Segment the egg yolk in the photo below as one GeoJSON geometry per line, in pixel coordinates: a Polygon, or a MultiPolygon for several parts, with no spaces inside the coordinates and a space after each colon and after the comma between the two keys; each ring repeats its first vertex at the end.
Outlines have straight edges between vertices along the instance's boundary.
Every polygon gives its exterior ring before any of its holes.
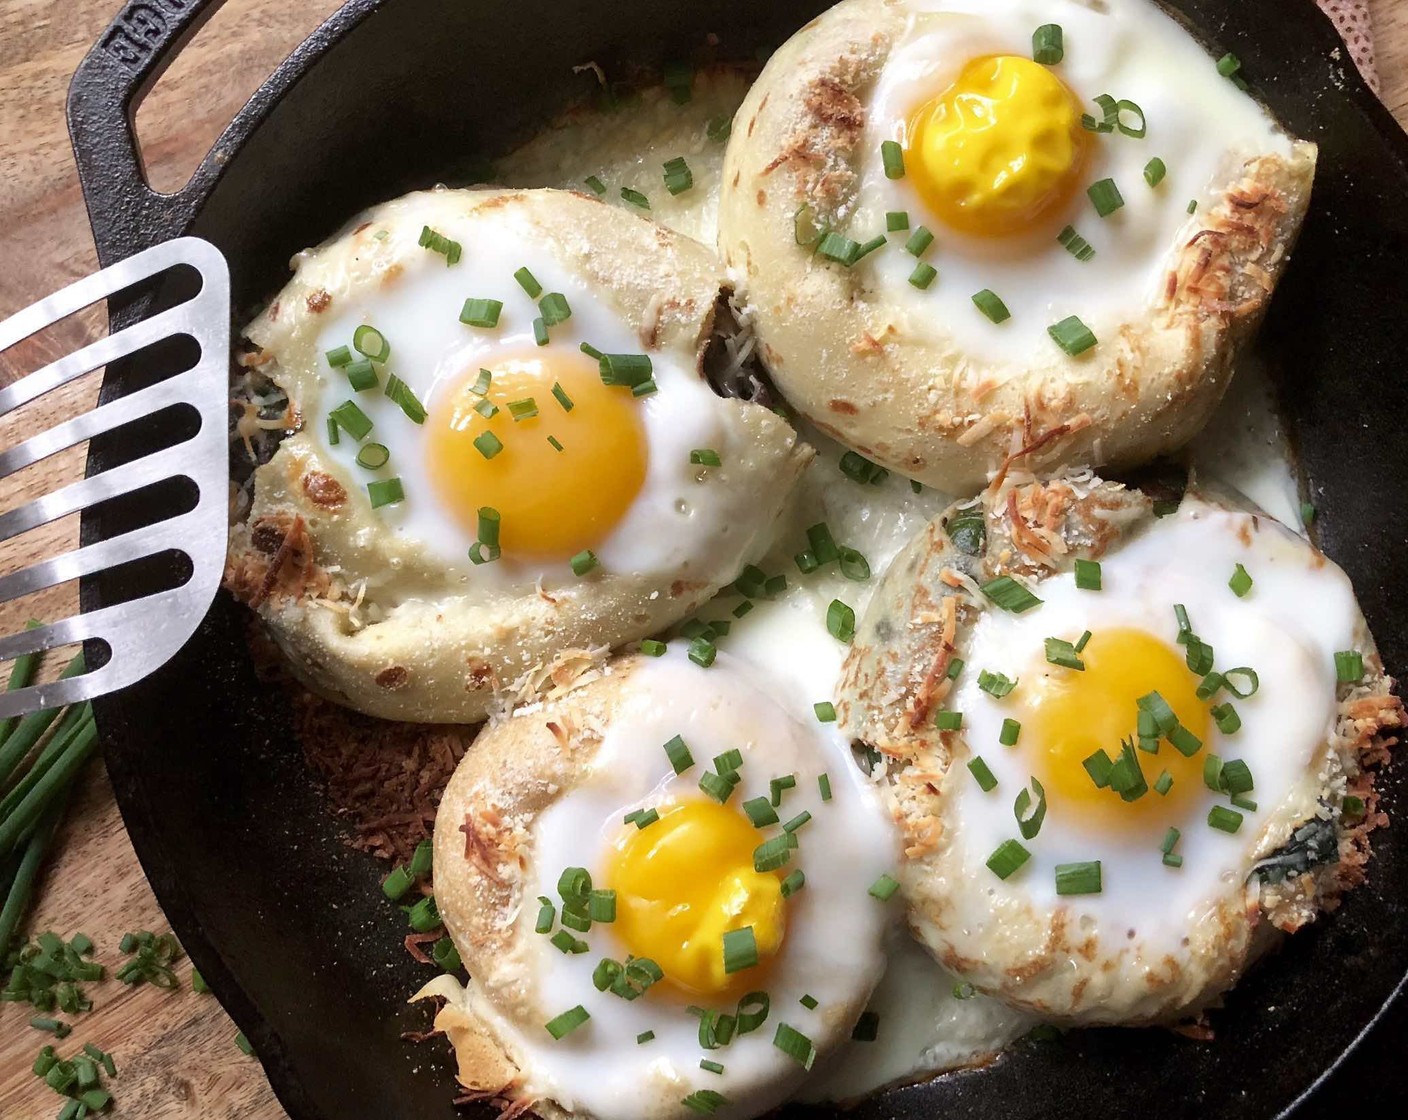
{"type": "Polygon", "coordinates": [[[926,202],[949,227],[977,237],[994,238],[1030,231],[1042,218],[1067,203],[1078,190],[1091,144],[1090,133],[1081,126],[1082,107],[1073,92],[1047,67],[1023,57],[1002,55],[978,58],[965,65],[955,82],[939,96],[922,104],[911,116],[905,172],[926,202]]]}
{"type": "Polygon", "coordinates": [[[764,838],[748,820],[735,810],[711,801],[690,800],[662,812],[659,820],[643,829],[628,825],[610,855],[607,884],[617,892],[615,931],[633,955],[655,960],[669,983],[688,994],[733,999],[757,988],[784,939],[786,916],[780,877],[775,872],[759,873],[753,867],[753,852],[764,838]],[[725,971],[723,934],[749,926],[753,929],[759,964],[730,974],[725,971]]]}
{"type": "Polygon", "coordinates": [[[475,391],[481,372],[473,368],[431,400],[425,427],[428,471],[440,501],[472,537],[477,533],[479,507],[491,507],[500,513],[500,545],[505,555],[564,559],[599,544],[616,526],[639,494],[645,479],[648,455],[638,404],[628,390],[602,384],[598,364],[579,352],[550,347],[520,355],[496,356],[487,395],[475,391]],[[553,392],[556,387],[571,405],[569,410],[553,392]],[[515,420],[515,407],[520,414],[537,412],[515,420]]]}
{"type": "Polygon", "coordinates": [[[1176,648],[1142,630],[1119,628],[1093,634],[1081,653],[1084,672],[1046,664],[1023,679],[1014,697],[1022,696],[1023,717],[1020,744],[1032,753],[1032,771],[1047,790],[1049,811],[1105,831],[1146,831],[1186,810],[1202,788],[1202,752],[1188,758],[1162,738],[1157,754],[1135,749],[1149,792],[1128,803],[1111,789],[1097,787],[1082,762],[1102,748],[1112,760],[1118,760],[1123,739],[1137,743],[1137,700],[1156,690],[1172,708],[1182,726],[1206,743],[1209,731],[1208,706],[1195,695],[1199,678],[1186,667],[1184,655],[1176,648]],[[1152,786],[1165,769],[1174,781],[1166,796],[1158,794],[1152,786]]]}

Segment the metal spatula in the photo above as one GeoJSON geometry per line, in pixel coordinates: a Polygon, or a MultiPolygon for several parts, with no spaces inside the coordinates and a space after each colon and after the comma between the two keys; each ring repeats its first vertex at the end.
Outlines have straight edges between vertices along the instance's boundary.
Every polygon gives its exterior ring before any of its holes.
{"type": "Polygon", "coordinates": [[[188,336],[199,345],[199,358],[189,370],[118,396],[0,452],[0,479],[84,441],[176,405],[187,405],[199,414],[199,428],[191,438],[68,485],[0,515],[0,542],[67,515],[182,475],[199,489],[197,504],[185,512],[0,575],[0,602],[170,551],[183,553],[192,572],[182,585],[0,638],[0,663],[30,652],[95,638],[107,644],[111,656],[87,674],[0,693],[0,718],[83,701],[131,684],[158,669],[192,636],[214,597],[223,571],[228,504],[228,443],[229,277],[225,260],[215,247],[200,239],[184,238],[161,244],[77,282],[0,323],[0,352],[95,302],[148,282],[181,265],[199,273],[200,292],[57,360],[0,390],[0,416],[93,370],[180,335],[188,336]]]}

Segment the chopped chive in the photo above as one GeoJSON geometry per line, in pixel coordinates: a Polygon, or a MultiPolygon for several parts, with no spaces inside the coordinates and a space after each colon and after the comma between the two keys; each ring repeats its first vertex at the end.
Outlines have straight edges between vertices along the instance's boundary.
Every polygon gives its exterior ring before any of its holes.
{"type": "Polygon", "coordinates": [[[585,575],[597,567],[599,562],[597,557],[591,549],[585,549],[572,557],[569,562],[571,568],[574,574],[580,577],[585,575]]]}
{"type": "Polygon", "coordinates": [[[1137,699],[1137,704],[1139,710],[1149,712],[1161,733],[1168,734],[1178,725],[1177,716],[1158,691],[1153,691],[1137,699]]]}
{"type": "Polygon", "coordinates": [[[590,175],[584,180],[585,184],[598,196],[604,196],[606,193],[606,187],[602,180],[596,175],[590,175]]]}
{"type": "Polygon", "coordinates": [[[1162,863],[1166,866],[1174,868],[1180,868],[1183,864],[1183,858],[1181,854],[1169,852],[1162,855],[1162,863]]]}
{"type": "Polygon", "coordinates": [[[1009,718],[1004,718],[999,735],[999,743],[1004,746],[1012,746],[1016,744],[1020,735],[1021,725],[1019,721],[1009,718]]]}
{"type": "Polygon", "coordinates": [[[739,604],[732,609],[733,616],[740,619],[744,617],[754,609],[754,602],[746,600],[739,604]]]}
{"type": "Polygon", "coordinates": [[[633,823],[639,831],[659,821],[659,811],[653,808],[637,810],[626,815],[622,823],[633,823]]]}
{"type": "Polygon", "coordinates": [[[1167,171],[1164,161],[1157,156],[1148,161],[1143,172],[1146,183],[1152,188],[1157,187],[1165,178],[1167,171]]]}
{"type": "Polygon", "coordinates": [[[921,290],[927,290],[937,276],[937,271],[932,265],[922,261],[916,264],[908,279],[909,284],[921,290]]]}
{"type": "Polygon", "coordinates": [[[1231,703],[1223,703],[1212,707],[1211,712],[1220,732],[1226,735],[1232,735],[1241,728],[1241,722],[1240,717],[1231,703]]]}
{"type": "Polygon", "coordinates": [[[849,267],[859,258],[860,246],[859,242],[834,231],[829,231],[822,238],[815,249],[817,254],[828,259],[849,267]]]}
{"type": "Polygon", "coordinates": [[[1095,256],[1095,250],[1086,239],[1079,235],[1072,225],[1066,225],[1058,236],[1058,242],[1072,255],[1080,262],[1087,262],[1095,256]]]}
{"type": "Polygon", "coordinates": [[[648,1030],[637,1035],[636,1040],[637,1045],[642,1045],[651,1041],[656,1037],[653,1030],[648,1030]]]}
{"type": "Polygon", "coordinates": [[[712,467],[721,467],[721,458],[717,450],[706,448],[691,450],[689,454],[689,464],[694,465],[712,467]]]}
{"type": "Polygon", "coordinates": [[[543,296],[539,302],[539,310],[545,325],[549,327],[555,326],[571,318],[571,309],[566,298],[562,293],[554,292],[543,296]]]}
{"type": "Polygon", "coordinates": [[[1220,805],[1213,805],[1209,811],[1207,818],[1208,825],[1218,830],[1231,834],[1236,833],[1240,828],[1244,818],[1240,812],[1220,805]]]}
{"type": "Polygon", "coordinates": [[[1197,200],[1190,200],[1187,206],[1186,213],[1190,215],[1194,214],[1198,207],[1197,200]]]}
{"type": "Polygon", "coordinates": [[[519,422],[536,417],[539,411],[534,398],[529,397],[520,400],[508,402],[507,406],[511,417],[515,422],[519,422]]]}
{"type": "Polygon", "coordinates": [[[709,119],[706,128],[706,134],[709,140],[719,143],[725,142],[729,137],[731,132],[732,118],[726,114],[722,114],[709,119]]]}
{"type": "Polygon", "coordinates": [[[957,679],[962,672],[965,665],[965,660],[958,658],[952,658],[947,667],[945,674],[945,678],[952,681],[957,679]]]}
{"type": "Polygon", "coordinates": [[[993,292],[989,289],[985,289],[972,296],[972,301],[985,317],[995,324],[1000,324],[1011,317],[1009,310],[1003,301],[993,292]]]}
{"type": "Polygon", "coordinates": [[[935,714],[935,727],[941,731],[956,731],[961,729],[963,720],[962,712],[941,710],[935,714]]]}
{"type": "Polygon", "coordinates": [[[491,419],[499,413],[499,408],[486,397],[477,401],[474,406],[474,410],[482,417],[486,419],[491,419]]]}
{"type": "Polygon", "coordinates": [[[479,328],[493,328],[497,326],[503,307],[503,303],[492,298],[466,298],[459,316],[459,321],[466,325],[479,328]]]}
{"type": "Polygon", "coordinates": [[[754,967],[759,963],[759,956],[753,926],[746,926],[739,929],[725,932],[722,939],[724,966],[725,973],[730,974],[754,967]]]}
{"type": "Polygon", "coordinates": [[[1304,526],[1308,528],[1314,523],[1317,513],[1317,509],[1312,503],[1306,502],[1302,502],[1299,507],[1301,520],[1304,526]]]}
{"type": "Polygon", "coordinates": [[[1253,585],[1252,578],[1241,563],[1236,563],[1233,574],[1228,581],[1229,587],[1237,597],[1242,598],[1250,591],[1253,585]]]}
{"type": "Polygon", "coordinates": [[[329,365],[335,368],[344,367],[352,361],[351,351],[348,346],[344,345],[325,352],[325,357],[329,365]]]}
{"type": "Polygon", "coordinates": [[[340,441],[340,434],[338,425],[336,419],[330,414],[326,419],[327,440],[330,446],[337,446],[340,441]]]}
{"type": "Polygon", "coordinates": [[[1029,851],[1018,841],[1009,839],[1000,844],[986,862],[986,866],[1001,879],[1006,880],[1031,858],[1029,851]]]}
{"type": "Polygon", "coordinates": [[[855,629],[855,617],[854,610],[839,599],[833,599],[828,608],[826,621],[828,632],[838,640],[844,643],[850,643],[854,637],[855,629]]]}
{"type": "Polygon", "coordinates": [[[363,358],[347,364],[343,369],[350,385],[354,392],[363,392],[376,387],[380,383],[370,358],[363,358]]]}
{"type": "Polygon", "coordinates": [[[1358,650],[1346,650],[1334,652],[1334,659],[1337,682],[1347,684],[1357,684],[1363,679],[1364,673],[1363,654],[1358,650]]]}
{"type": "Polygon", "coordinates": [[[386,465],[390,457],[389,449],[384,445],[377,443],[365,443],[359,449],[355,461],[361,467],[372,470],[380,469],[386,465]]]}
{"type": "Polygon", "coordinates": [[[754,867],[757,872],[762,873],[779,869],[791,859],[792,848],[790,835],[784,834],[766,840],[755,848],[753,855],[754,867]]]}
{"type": "Polygon", "coordinates": [[[565,954],[579,955],[589,951],[589,944],[577,938],[566,929],[559,929],[550,939],[551,944],[565,954]]]}
{"type": "Polygon", "coordinates": [[[810,822],[812,816],[809,811],[804,811],[793,817],[784,824],[783,828],[786,833],[794,833],[806,824],[810,822]]]}
{"type": "Polygon", "coordinates": [[[703,637],[691,639],[687,652],[689,659],[696,664],[706,668],[710,667],[716,659],[717,649],[714,643],[708,639],[703,637]]]}
{"type": "Polygon", "coordinates": [[[773,1044],[798,1062],[807,1070],[811,1069],[817,1054],[815,1046],[807,1036],[785,1023],[779,1023],[774,1037],[773,1044]]]}
{"type": "Polygon", "coordinates": [[[1154,791],[1161,796],[1166,796],[1173,785],[1173,779],[1171,774],[1167,770],[1163,770],[1153,784],[1154,791]]]}
{"type": "Polygon", "coordinates": [[[513,275],[519,285],[529,297],[536,300],[542,294],[542,287],[528,268],[526,266],[517,270],[513,275]]]}
{"type": "Polygon", "coordinates": [[[967,767],[983,792],[989,792],[998,786],[997,780],[981,756],[976,756],[968,762],[967,767]]]}
{"type": "MultiPolygon", "coordinates": [[[[428,226],[424,226],[418,240],[419,245],[433,252],[445,256],[447,267],[458,263],[462,254],[462,247],[459,242],[452,240],[433,230],[428,226]]],[[[387,231],[381,230],[375,235],[376,239],[381,240],[385,238],[387,231]]]]}
{"type": "Polygon", "coordinates": [[[805,873],[800,869],[795,869],[783,879],[781,886],[781,893],[784,898],[789,897],[805,886],[805,873]]]}
{"type": "Polygon", "coordinates": [[[699,1068],[707,1072],[722,1075],[726,1068],[720,1063],[706,1059],[701,1059],[699,1063],[699,1068]]]}
{"type": "Polygon", "coordinates": [[[896,232],[905,231],[910,228],[910,220],[907,211],[888,211],[886,215],[886,227],[888,232],[896,232]]]}
{"type": "Polygon", "coordinates": [[[492,381],[492,374],[490,370],[481,368],[474,384],[470,391],[480,396],[486,395],[489,391],[492,381]]]}
{"type": "Polygon", "coordinates": [[[692,1111],[706,1115],[714,1114],[720,1106],[728,1103],[727,1099],[721,1094],[712,1090],[704,1089],[692,1092],[682,1099],[681,1103],[692,1111]]]}
{"type": "Polygon", "coordinates": [[[486,460],[493,458],[503,450],[503,444],[493,432],[485,431],[473,440],[473,445],[486,460]]]}
{"type": "Polygon", "coordinates": [[[787,790],[794,788],[797,784],[795,775],[790,774],[770,780],[770,800],[774,807],[780,806],[783,794],[787,790]]]}
{"type": "Polygon", "coordinates": [[[675,157],[663,164],[663,182],[670,195],[676,196],[687,191],[693,187],[694,183],[692,172],[684,157],[675,157]]]}
{"type": "Polygon", "coordinates": [[[1085,630],[1075,644],[1073,648],[1077,654],[1082,653],[1093,635],[1091,631],[1085,630]]]}
{"type": "Polygon", "coordinates": [[[546,437],[548,442],[556,451],[561,452],[564,450],[563,445],[553,436],[550,435],[546,437]]]}
{"type": "Polygon", "coordinates": [[[598,358],[601,380],[606,386],[628,386],[633,388],[650,380],[653,373],[653,365],[649,356],[641,354],[603,354],[598,358]]]}
{"type": "Polygon", "coordinates": [[[721,774],[735,773],[744,765],[741,750],[734,748],[713,757],[715,771],[721,774]]]}
{"type": "Polygon", "coordinates": [[[1221,777],[1223,764],[1221,758],[1215,754],[1210,753],[1204,758],[1203,771],[1203,779],[1206,787],[1215,792],[1225,792],[1221,777]]]}
{"type": "MultiPolygon", "coordinates": [[[[1255,670],[1248,667],[1236,667],[1221,671],[1222,680],[1221,686],[1225,688],[1237,699],[1246,699],[1255,694],[1259,688],[1259,678],[1255,670]],[[1239,685],[1237,681],[1245,681],[1245,685],[1239,685]]],[[[1337,673],[1339,668],[1338,656],[1336,661],[1337,673]]]]}
{"type": "Polygon", "coordinates": [[[356,350],[371,361],[385,363],[391,354],[390,344],[383,334],[373,326],[363,323],[354,330],[353,345],[356,350]]]}
{"type": "Polygon", "coordinates": [[[581,1005],[577,1005],[552,1019],[545,1024],[545,1028],[554,1040],[559,1040],[578,1028],[590,1019],[590,1015],[581,1005]]]}
{"type": "Polygon", "coordinates": [[[1254,787],[1254,780],[1246,761],[1238,759],[1227,762],[1223,764],[1219,781],[1222,789],[1230,794],[1235,795],[1250,792],[1254,787]]]}
{"type": "Polygon", "coordinates": [[[1247,812],[1255,812],[1257,809],[1257,803],[1244,794],[1233,794],[1230,799],[1233,806],[1238,809],[1247,812]]]}
{"type": "Polygon", "coordinates": [[[853,262],[860,260],[874,252],[884,247],[887,243],[885,236],[881,234],[865,242],[860,244],[853,262]]]}
{"type": "Polygon", "coordinates": [[[1104,218],[1115,212],[1124,205],[1124,201],[1113,179],[1107,178],[1094,183],[1088,188],[1087,193],[1098,215],[1104,218]]]}
{"type": "Polygon", "coordinates": [[[1044,638],[1045,658],[1048,663],[1081,672],[1085,669],[1085,665],[1078,655],[1074,645],[1067,640],[1053,637],[1044,638]]]}
{"type": "Polygon", "coordinates": [[[818,778],[818,788],[820,797],[823,803],[831,801],[833,795],[831,787],[829,775],[823,772],[818,778]]]}
{"type": "Polygon", "coordinates": [[[907,240],[904,247],[907,252],[916,257],[922,257],[934,240],[934,234],[925,226],[917,227],[907,240]]]}
{"type": "Polygon", "coordinates": [[[398,477],[389,479],[371,481],[367,486],[371,507],[375,509],[388,505],[396,504],[404,500],[405,495],[401,479],[398,477]]]}
{"type": "Polygon", "coordinates": [[[1043,601],[1010,576],[1002,575],[981,585],[980,589],[985,596],[1001,609],[1019,614],[1039,604],[1043,601]]]}
{"type": "Polygon", "coordinates": [[[639,644],[640,652],[646,656],[657,657],[662,656],[666,651],[667,647],[667,643],[656,639],[644,639],[639,644]]]}
{"type": "Polygon", "coordinates": [[[1364,815],[1366,806],[1362,798],[1352,795],[1347,795],[1342,799],[1341,810],[1343,815],[1352,819],[1356,819],[1364,815]]]}
{"type": "Polygon", "coordinates": [[[809,994],[805,994],[799,999],[799,1003],[808,1010],[815,1010],[819,1003],[816,999],[809,994]]]}
{"type": "Polygon", "coordinates": [[[742,802],[742,809],[754,826],[760,828],[779,823],[779,817],[767,796],[760,796],[742,802]]]}
{"type": "Polygon", "coordinates": [[[1063,32],[1061,26],[1056,24],[1046,24],[1037,28],[1032,37],[1033,60],[1044,65],[1054,65],[1060,63],[1064,56],[1063,32]]]}
{"type": "Polygon", "coordinates": [[[881,901],[888,901],[900,887],[898,881],[888,874],[883,874],[868,888],[868,894],[881,901]]]}
{"type": "Polygon", "coordinates": [[[1120,133],[1130,138],[1143,139],[1147,134],[1147,122],[1142,108],[1136,103],[1127,99],[1121,99],[1117,104],[1115,123],[1120,133]],[[1138,118],[1138,125],[1125,124],[1124,114],[1132,114],[1138,118]]]}
{"type": "Polygon", "coordinates": [[[588,896],[588,913],[593,922],[611,923],[615,921],[616,913],[616,891],[607,889],[593,889],[588,896]]]}
{"type": "Polygon", "coordinates": [[[833,703],[828,701],[814,703],[814,713],[818,721],[824,723],[835,722],[837,718],[836,710],[833,703]]]}
{"type": "Polygon", "coordinates": [[[1036,793],[1035,805],[1033,809],[1033,799],[1028,789],[1024,788],[1019,792],[1014,802],[1014,813],[1023,839],[1030,840],[1036,837],[1040,831],[1047,809],[1047,801],[1044,789],[1039,780],[1032,776],[1030,783],[1036,793]]]}
{"type": "Polygon", "coordinates": [[[532,327],[534,336],[535,344],[539,346],[545,346],[550,342],[550,337],[547,325],[543,318],[540,316],[533,319],[532,327]]]}
{"type": "Polygon", "coordinates": [[[1058,323],[1048,327],[1048,334],[1064,352],[1073,357],[1086,352],[1097,344],[1096,335],[1076,316],[1070,316],[1058,323]]]}
{"type": "Polygon", "coordinates": [[[625,187],[620,188],[620,197],[627,202],[643,210],[650,210],[650,204],[646,195],[639,191],[625,187]]]}
{"type": "Polygon", "coordinates": [[[839,559],[839,549],[834,540],[828,527],[824,521],[807,528],[806,532],[810,546],[810,550],[820,565],[825,565],[839,559]]]}
{"type": "Polygon", "coordinates": [[[694,72],[689,63],[681,61],[671,61],[664,64],[662,71],[662,83],[671,94],[672,100],[677,104],[686,104],[691,100],[694,72]]]}
{"type": "Polygon", "coordinates": [[[410,889],[413,884],[413,877],[406,868],[399,866],[393,869],[382,882],[382,890],[386,898],[394,902],[399,901],[410,889]]]}
{"type": "Polygon", "coordinates": [[[556,920],[556,910],[552,900],[545,896],[539,896],[540,906],[535,925],[535,932],[542,934],[550,933],[556,920]]]}
{"type": "Polygon", "coordinates": [[[1081,119],[1081,126],[1089,131],[1100,133],[1111,133],[1115,130],[1118,118],[1118,103],[1115,98],[1107,94],[1100,94],[1093,99],[1101,109],[1101,117],[1097,119],[1092,114],[1084,114],[1081,119]]]}
{"type": "MultiPolygon", "coordinates": [[[[680,734],[675,736],[665,743],[663,748],[674,771],[677,775],[685,772],[694,765],[694,757],[680,734]]],[[[663,653],[663,643],[660,643],[661,647],[663,653]]]]}
{"type": "Polygon", "coordinates": [[[1079,590],[1097,591],[1102,590],[1102,571],[1101,564],[1097,561],[1085,559],[1075,559],[1074,566],[1075,585],[1079,590]]]}
{"type": "Polygon", "coordinates": [[[862,582],[870,579],[871,571],[868,562],[858,550],[844,545],[839,550],[839,567],[843,577],[853,581],[862,582]]]}
{"type": "Polygon", "coordinates": [[[1058,895],[1074,895],[1097,894],[1102,893],[1102,883],[1101,860],[1057,864],[1055,870],[1056,891],[1058,895]]]}
{"type": "Polygon", "coordinates": [[[1201,749],[1203,743],[1196,735],[1180,724],[1167,734],[1168,741],[1182,754],[1186,757],[1191,757],[1201,749]]]}
{"type": "Polygon", "coordinates": [[[881,156],[885,174],[888,179],[895,180],[903,178],[905,174],[905,166],[904,153],[900,144],[893,140],[886,140],[881,143],[881,156]]]}
{"type": "Polygon", "coordinates": [[[1008,678],[1004,674],[982,670],[979,675],[978,682],[979,689],[997,699],[1001,699],[1010,694],[1019,681],[1008,678]]]}
{"type": "Polygon", "coordinates": [[[1235,54],[1229,52],[1220,58],[1216,65],[1217,71],[1220,76],[1231,78],[1241,70],[1241,62],[1235,54]]]}

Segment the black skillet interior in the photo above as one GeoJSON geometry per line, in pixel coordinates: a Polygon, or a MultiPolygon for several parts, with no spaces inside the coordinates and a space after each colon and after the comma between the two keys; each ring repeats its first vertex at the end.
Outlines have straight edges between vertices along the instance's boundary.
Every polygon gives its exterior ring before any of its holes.
{"type": "MultiPolygon", "coordinates": [[[[692,54],[712,31],[726,57],[753,58],[827,5],[819,0],[518,0],[352,0],[264,85],[184,192],[157,197],[139,181],[127,122],[132,99],[216,4],[210,0],[133,0],[78,72],[70,98],[70,123],[101,256],[105,264],[183,231],[210,238],[230,259],[235,306],[246,308],[281,285],[290,253],[323,237],[362,205],[457,176],[458,170],[504,147],[584,89],[570,67],[582,61],[655,63],[692,54]]],[[[306,772],[281,699],[261,692],[250,669],[241,611],[222,597],[186,650],[153,679],[96,704],[118,799],[138,853],[176,932],[259,1053],[278,1095],[295,1119],[450,1117],[451,1070],[439,1047],[403,1043],[400,1032],[425,1025],[424,1010],[404,1007],[405,996],[430,976],[403,952],[404,919],[379,896],[380,865],[347,848],[306,772]]],[[[1408,387],[1397,366],[1408,347],[1408,142],[1354,73],[1329,25],[1307,0],[1181,0],[1173,5],[1214,47],[1238,53],[1257,91],[1292,129],[1322,145],[1314,209],[1258,346],[1277,373],[1285,410],[1319,507],[1321,544],[1352,576],[1391,670],[1408,670],[1408,613],[1392,592],[1405,586],[1408,448],[1408,387]]],[[[1341,1055],[1390,996],[1408,964],[1408,845],[1385,836],[1365,890],[1244,980],[1215,1019],[1219,1040],[1209,1046],[1156,1031],[1094,1031],[1021,1048],[992,1068],[873,1098],[858,1116],[1275,1116],[1292,1105],[1341,1055]]],[[[1358,1076],[1364,1058],[1338,1078],[1389,1102],[1404,1092],[1405,1074],[1358,1076]]],[[[134,511],[114,505],[86,521],[85,532],[111,535],[134,511]]],[[[130,452],[142,433],[123,432],[93,452],[97,464],[130,452]]],[[[122,591],[112,580],[84,585],[89,610],[122,591]]],[[[1390,811],[1403,783],[1402,767],[1388,779],[1390,811]]],[[[109,369],[110,381],[139,375],[132,367],[109,369]]]]}

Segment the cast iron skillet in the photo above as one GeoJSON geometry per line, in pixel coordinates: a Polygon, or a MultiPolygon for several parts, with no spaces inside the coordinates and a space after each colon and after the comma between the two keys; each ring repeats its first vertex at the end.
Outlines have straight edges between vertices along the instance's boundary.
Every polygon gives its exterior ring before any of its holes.
{"type": "MultiPolygon", "coordinates": [[[[132,0],[79,68],[68,100],[72,137],[102,263],[188,231],[213,240],[230,259],[235,307],[247,307],[282,284],[291,252],[320,239],[361,206],[457,176],[455,163],[494,154],[582,90],[571,64],[685,57],[715,31],[727,53],[743,59],[774,45],[826,5],[823,0],[351,0],[297,50],[258,91],[182,191],[160,196],[144,184],[130,124],[137,100],[219,0],[132,0]]],[[[296,1120],[422,1120],[452,1116],[450,1069],[437,1048],[401,1042],[400,1031],[425,1025],[424,1009],[404,1009],[403,998],[429,976],[402,951],[403,919],[379,894],[380,866],[347,848],[306,773],[282,702],[257,688],[243,640],[244,613],[222,597],[188,648],[152,680],[95,703],[117,797],[140,859],[177,934],[260,1055],[278,1096],[296,1120]]],[[[1292,129],[1322,146],[1312,214],[1258,346],[1274,370],[1317,505],[1322,547],[1351,574],[1391,670],[1408,670],[1408,610],[1394,592],[1407,588],[1408,462],[1408,383],[1399,372],[1408,344],[1408,141],[1355,74],[1330,26],[1307,0],[1178,0],[1173,6],[1220,52],[1238,52],[1257,90],[1292,129]]],[[[1367,887],[1239,984],[1215,1022],[1220,1039],[1208,1046],[1158,1031],[1091,1031],[1021,1048],[994,1067],[871,1099],[858,1117],[1274,1116],[1296,1106],[1388,1002],[1408,964],[1408,851],[1397,826],[1381,840],[1367,887]]],[[[1401,1060],[1362,1077],[1364,1058],[1338,1075],[1361,1104],[1392,1101],[1405,1087],[1401,1060]]],[[[84,531],[108,533],[148,514],[159,496],[96,510],[84,531]]],[[[102,466],[163,435],[159,424],[122,432],[92,452],[102,466]]],[[[83,586],[89,610],[132,591],[131,573],[83,586]]],[[[150,374],[152,359],[109,370],[105,391],[150,374]]],[[[1387,780],[1390,810],[1404,781],[1402,765],[1387,780]]],[[[131,300],[112,309],[119,320],[141,309],[131,300]]]]}

